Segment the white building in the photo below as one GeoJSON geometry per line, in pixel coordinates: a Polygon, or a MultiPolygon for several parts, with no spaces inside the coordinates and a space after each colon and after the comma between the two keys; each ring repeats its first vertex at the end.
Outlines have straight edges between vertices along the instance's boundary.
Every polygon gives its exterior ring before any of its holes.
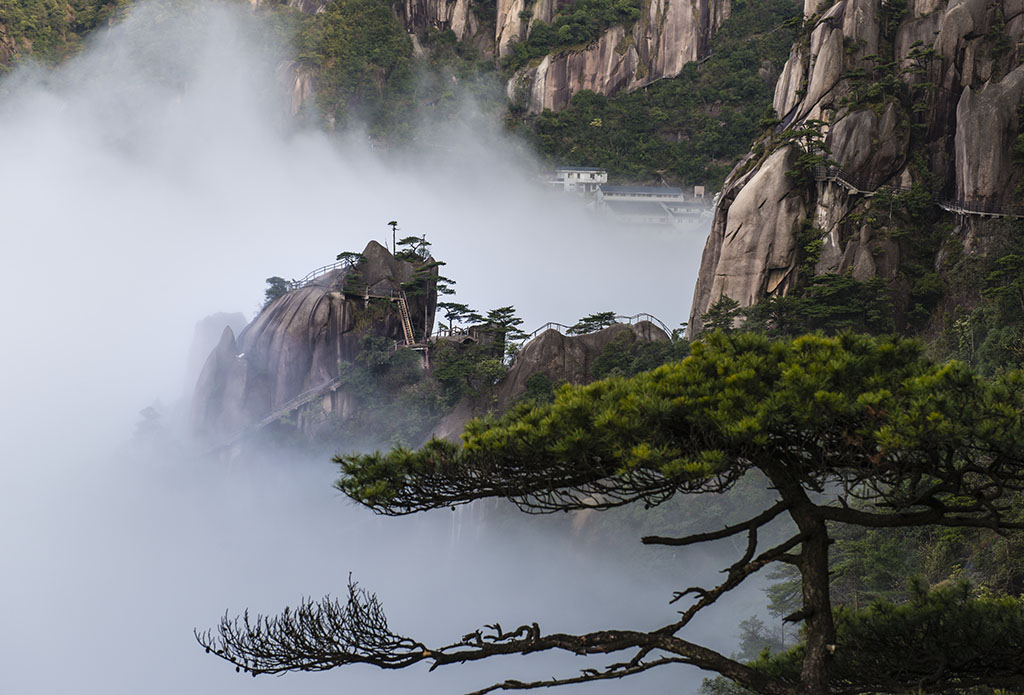
{"type": "Polygon", "coordinates": [[[687,220],[706,214],[710,209],[702,190],[692,198],[687,199],[680,188],[657,186],[615,186],[601,185],[595,195],[595,206],[609,215],[627,223],[658,225],[675,225],[687,220]]]}
{"type": "Polygon", "coordinates": [[[561,187],[566,192],[594,193],[602,184],[607,184],[607,171],[599,168],[579,167],[562,167],[556,169],[554,177],[548,184],[557,187],[561,187]]]}

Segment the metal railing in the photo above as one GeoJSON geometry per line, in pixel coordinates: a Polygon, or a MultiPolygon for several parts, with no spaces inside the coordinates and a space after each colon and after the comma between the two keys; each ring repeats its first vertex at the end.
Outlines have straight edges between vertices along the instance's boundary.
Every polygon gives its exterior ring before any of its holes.
{"type": "Polygon", "coordinates": [[[290,281],[291,289],[297,289],[307,284],[313,280],[335,270],[351,268],[353,263],[347,260],[342,260],[318,268],[308,273],[302,279],[290,281]]]}
{"type": "Polygon", "coordinates": [[[290,399],[276,410],[259,421],[255,426],[257,430],[275,422],[295,410],[340,387],[344,380],[344,376],[338,376],[321,385],[305,391],[290,399]]]}
{"type": "Polygon", "coordinates": [[[958,214],[966,214],[999,217],[1024,217],[1024,206],[997,206],[988,202],[977,200],[960,199],[958,200],[947,200],[937,203],[944,210],[958,214]]]}
{"type": "MultiPolygon", "coordinates": [[[[881,185],[870,180],[852,176],[847,172],[836,166],[817,166],[814,171],[816,181],[833,181],[842,184],[853,192],[870,197],[880,192],[892,194],[910,192],[912,188],[903,186],[881,185]]],[[[980,199],[959,198],[954,200],[932,201],[942,209],[953,214],[998,217],[1024,217],[1024,206],[1002,206],[980,199]]]]}
{"type": "MultiPolygon", "coordinates": [[[[629,316],[618,315],[614,316],[615,324],[635,325],[638,323],[646,321],[652,323],[666,333],[666,335],[671,336],[672,331],[666,324],[656,317],[648,313],[640,313],[635,315],[629,316]]],[[[566,335],[575,327],[555,322],[548,322],[527,335],[518,342],[521,344],[525,344],[540,334],[548,330],[555,330],[561,334],[566,335]]],[[[587,333],[574,334],[577,335],[584,335],[596,332],[604,329],[596,329],[587,333]]]]}

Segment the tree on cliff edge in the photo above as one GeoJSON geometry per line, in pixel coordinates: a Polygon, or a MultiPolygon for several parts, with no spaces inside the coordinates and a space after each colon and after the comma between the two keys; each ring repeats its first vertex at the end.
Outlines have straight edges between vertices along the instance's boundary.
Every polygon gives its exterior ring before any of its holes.
{"type": "Polygon", "coordinates": [[[945,692],[981,684],[1019,690],[1024,687],[1024,604],[1014,599],[973,598],[964,590],[922,591],[907,605],[879,604],[859,613],[833,609],[829,586],[829,545],[837,524],[878,528],[924,526],[1023,529],[1010,506],[1024,485],[1024,377],[1017,372],[987,383],[958,363],[938,365],[925,358],[919,343],[892,338],[808,336],[778,343],[752,334],[714,334],[694,344],[692,357],[628,379],[614,378],[581,387],[563,388],[549,406],[521,406],[498,420],[471,422],[460,446],[434,440],[421,449],[341,457],[340,490],[382,514],[397,515],[504,496],[529,513],[613,507],[634,502],[656,506],[676,494],[722,493],[755,469],[768,480],[778,499],[746,520],[716,531],[680,537],[645,537],[645,544],[681,547],[737,536],[746,537],[746,548],[717,586],[683,588],[671,600],[681,609],[654,631],[606,630],[582,634],[545,633],[535,621],[509,631],[496,624],[469,633],[447,645],[432,646],[391,631],[376,596],[350,584],[348,601],[307,601],[276,616],[222,620],[217,630],[197,635],[206,648],[252,674],[328,669],[357,662],[396,669],[427,661],[432,668],[504,654],[525,654],[554,649],[592,656],[596,663],[578,674],[534,682],[508,680],[477,691],[515,690],[622,677],[671,664],[692,664],[727,677],[747,690],[773,695],[879,692],[945,692]],[[777,657],[743,663],[687,639],[686,629],[699,612],[719,601],[754,573],[775,562],[793,565],[801,577],[802,607],[787,619],[803,623],[803,643],[777,657]],[[765,548],[765,526],[782,516],[792,520],[786,539],[765,548]]]}

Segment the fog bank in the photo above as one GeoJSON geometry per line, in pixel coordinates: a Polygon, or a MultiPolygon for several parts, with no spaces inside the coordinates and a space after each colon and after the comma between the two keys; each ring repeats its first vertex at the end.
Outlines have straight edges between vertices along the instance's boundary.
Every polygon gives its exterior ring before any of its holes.
{"type": "MultiPolygon", "coordinates": [[[[428,156],[374,151],[364,140],[296,130],[287,118],[277,66],[286,49],[269,42],[256,17],[235,5],[167,1],[138,5],[124,22],[98,36],[83,54],[54,71],[25,66],[0,81],[0,210],[5,242],[0,264],[4,326],[0,352],[0,443],[0,546],[4,628],[0,633],[0,691],[7,693],[174,693],[465,692],[500,678],[563,675],[592,664],[573,659],[508,660],[435,672],[386,673],[364,669],[256,680],[241,676],[194,645],[192,628],[212,626],[225,609],[273,612],[306,596],[343,593],[348,573],[382,598],[395,629],[446,642],[495,619],[509,624],[537,620],[547,630],[658,626],[672,617],[666,600],[684,583],[659,577],[639,578],[617,566],[613,553],[591,557],[551,534],[525,532],[514,541],[464,528],[466,516],[445,512],[405,519],[380,519],[348,503],[329,487],[335,471],[326,461],[264,460],[222,465],[188,456],[174,434],[129,445],[140,409],[157,402],[165,414],[182,398],[181,384],[195,321],[216,311],[255,311],[268,276],[297,277],[390,232],[385,222],[397,218],[403,234],[426,235],[463,301],[480,310],[514,303],[530,330],[549,320],[569,323],[593,311],[651,312],[673,327],[686,317],[704,233],[616,229],[589,216],[577,202],[541,190],[519,147],[492,131],[468,131],[461,122],[431,131],[439,146],[428,156]]],[[[587,692],[662,691],[679,671],[585,688],[587,692]]],[[[717,629],[713,644],[732,643],[734,620],[717,629]]]]}

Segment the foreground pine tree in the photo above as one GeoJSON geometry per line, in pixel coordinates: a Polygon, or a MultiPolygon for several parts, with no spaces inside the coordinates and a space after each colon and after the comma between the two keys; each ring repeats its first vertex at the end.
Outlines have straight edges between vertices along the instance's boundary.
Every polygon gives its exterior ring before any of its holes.
{"type": "Polygon", "coordinates": [[[689,546],[743,534],[747,547],[717,586],[683,588],[673,599],[683,607],[662,627],[651,632],[611,630],[582,634],[547,634],[533,621],[509,632],[496,625],[473,631],[447,645],[429,645],[391,632],[376,597],[351,583],[347,602],[309,601],[276,617],[224,618],[216,630],[197,635],[204,647],[252,674],[328,669],[355,662],[396,669],[426,661],[434,667],[512,653],[525,654],[552,649],[592,655],[622,654],[621,659],[571,676],[536,682],[505,681],[477,691],[524,689],[626,676],[669,664],[692,664],[725,677],[746,690],[773,695],[880,692],[944,692],[977,685],[1024,689],[1024,603],[1010,599],[975,599],[962,589],[923,592],[906,605],[881,604],[857,613],[836,611],[830,597],[828,548],[837,524],[881,528],[921,526],[972,527],[1001,531],[1024,528],[1013,507],[1024,482],[1024,376],[1016,372],[985,382],[960,363],[936,364],[925,357],[920,343],[893,338],[807,336],[777,343],[752,334],[714,334],[693,345],[691,357],[638,376],[561,389],[550,406],[521,406],[498,420],[471,422],[460,446],[434,440],[421,449],[338,457],[342,472],[339,490],[382,514],[399,515],[492,497],[506,497],[528,512],[608,508],[634,502],[657,506],[675,494],[725,493],[750,471],[759,471],[777,494],[777,500],[745,521],[720,530],[681,537],[644,537],[646,545],[689,546]],[[772,563],[787,563],[799,570],[803,607],[789,619],[803,624],[803,642],[787,653],[746,664],[689,640],[685,629],[700,611],[719,601],[751,575],[772,563]],[[764,526],[784,515],[792,521],[791,536],[764,548],[764,526]]]}

